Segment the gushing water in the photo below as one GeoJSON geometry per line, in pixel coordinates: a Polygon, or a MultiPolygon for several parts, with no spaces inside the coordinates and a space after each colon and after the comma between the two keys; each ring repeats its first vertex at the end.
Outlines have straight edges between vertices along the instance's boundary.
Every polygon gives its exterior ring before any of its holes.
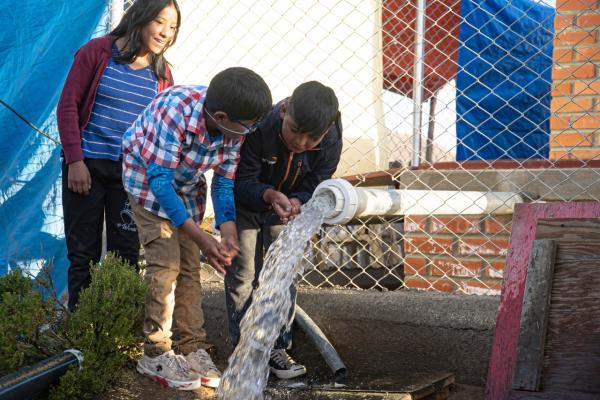
{"type": "Polygon", "coordinates": [[[217,394],[220,400],[262,400],[268,377],[268,363],[270,351],[276,340],[282,327],[288,323],[288,314],[291,304],[289,288],[294,280],[302,271],[303,267],[300,261],[309,240],[322,224],[324,214],[333,207],[331,197],[319,196],[312,199],[302,208],[302,212],[290,223],[269,248],[259,279],[259,287],[253,292],[252,302],[240,325],[240,340],[235,350],[229,359],[229,365],[224,374],[217,394]]]}

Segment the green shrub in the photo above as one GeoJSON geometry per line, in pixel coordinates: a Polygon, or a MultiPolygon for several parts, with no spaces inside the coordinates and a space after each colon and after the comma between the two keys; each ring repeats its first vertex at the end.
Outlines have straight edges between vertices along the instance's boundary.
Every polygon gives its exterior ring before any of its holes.
{"type": "Polygon", "coordinates": [[[50,355],[40,344],[43,340],[42,330],[48,330],[53,317],[51,300],[43,300],[40,294],[34,290],[32,280],[25,276],[18,270],[14,270],[0,278],[0,376],[19,369],[24,366],[50,355]]]}
{"type": "Polygon", "coordinates": [[[135,268],[109,253],[99,265],[91,266],[91,286],[81,292],[78,307],[71,314],[54,299],[44,300],[33,286],[33,282],[18,271],[12,272],[0,278],[0,376],[70,348],[79,349],[84,355],[83,368],[73,367],[61,377],[59,385],[53,389],[50,395],[50,399],[91,399],[101,392],[119,375],[128,360],[141,356],[141,326],[143,317],[146,286],[135,268]]]}
{"type": "Polygon", "coordinates": [[[108,384],[121,374],[121,369],[127,360],[141,356],[140,336],[146,289],[145,285],[136,270],[121,259],[109,254],[105,258],[100,266],[93,266],[91,270],[92,279],[90,287],[82,291],[76,311],[64,321],[64,334],[73,347],[82,351],[84,358],[83,369],[72,368],[61,379],[60,384],[50,397],[54,399],[90,399],[105,389],[108,384]]]}

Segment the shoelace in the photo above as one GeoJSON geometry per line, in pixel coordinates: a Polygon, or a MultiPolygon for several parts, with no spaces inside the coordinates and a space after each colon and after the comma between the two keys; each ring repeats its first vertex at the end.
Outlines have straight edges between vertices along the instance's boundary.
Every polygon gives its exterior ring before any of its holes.
{"type": "Polygon", "coordinates": [[[187,362],[184,357],[177,355],[168,355],[170,356],[166,356],[167,359],[166,363],[168,367],[179,372],[188,373],[190,370],[189,364],[187,362]]]}
{"type": "Polygon", "coordinates": [[[194,352],[194,357],[197,357],[202,365],[205,365],[208,370],[219,372],[219,371],[214,364],[209,354],[205,351],[197,350],[199,351],[194,352]]]}
{"type": "Polygon", "coordinates": [[[287,368],[291,367],[295,363],[291,356],[284,351],[273,350],[271,357],[278,364],[287,368]]]}

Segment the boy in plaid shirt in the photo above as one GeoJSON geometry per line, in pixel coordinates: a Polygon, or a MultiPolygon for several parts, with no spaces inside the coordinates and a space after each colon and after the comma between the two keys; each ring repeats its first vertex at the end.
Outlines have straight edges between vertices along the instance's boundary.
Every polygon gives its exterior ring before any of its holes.
{"type": "Polygon", "coordinates": [[[201,385],[218,387],[221,375],[208,354],[201,303],[200,250],[212,267],[222,273],[239,250],[235,221],[233,186],[241,145],[256,123],[272,106],[270,91],[263,79],[251,70],[235,66],[215,75],[208,86],[175,86],[163,92],[146,108],[123,138],[123,183],[131,202],[140,240],[145,250],[146,265],[145,279],[149,286],[146,304],[144,327],[145,342],[144,355],[138,362],[137,371],[163,384],[185,390],[193,390],[201,385]],[[206,195],[206,182],[204,173],[210,169],[214,170],[211,191],[217,225],[221,233],[221,243],[198,227],[203,217],[206,195]],[[173,316],[177,322],[180,338],[175,344],[171,340],[171,328],[173,316]]]}

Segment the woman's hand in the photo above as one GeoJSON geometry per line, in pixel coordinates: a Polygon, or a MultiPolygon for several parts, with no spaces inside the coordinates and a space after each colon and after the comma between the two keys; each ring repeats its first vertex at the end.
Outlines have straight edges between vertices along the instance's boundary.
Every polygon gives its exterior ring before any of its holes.
{"type": "Polygon", "coordinates": [[[88,169],[83,160],[79,160],[72,163],[68,164],[68,189],[76,193],[83,195],[88,195],[91,188],[91,176],[88,169]]]}

